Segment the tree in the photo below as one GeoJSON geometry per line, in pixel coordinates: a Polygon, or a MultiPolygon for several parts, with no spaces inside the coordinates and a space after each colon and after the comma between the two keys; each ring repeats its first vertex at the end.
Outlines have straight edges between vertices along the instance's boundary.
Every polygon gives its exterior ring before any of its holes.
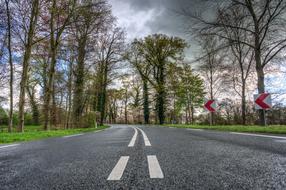
{"type": "Polygon", "coordinates": [[[95,62],[97,69],[96,76],[97,80],[96,83],[97,89],[96,87],[97,99],[97,111],[101,112],[100,119],[100,125],[103,125],[106,112],[106,94],[108,85],[113,81],[114,77],[113,75],[116,75],[115,70],[119,69],[118,68],[118,63],[122,60],[122,56],[124,49],[124,45],[125,35],[124,31],[120,28],[112,28],[108,31],[104,32],[99,35],[94,47],[96,51],[97,58],[95,62]]]}
{"type": "MultiPolygon", "coordinates": [[[[249,39],[248,34],[244,30],[240,30],[236,28],[231,28],[225,27],[224,30],[225,36],[229,37],[228,38],[225,43],[229,45],[230,53],[233,55],[234,59],[231,63],[230,69],[232,70],[230,73],[230,77],[234,85],[234,89],[241,98],[241,106],[242,124],[245,125],[246,123],[246,96],[247,80],[252,71],[253,67],[254,52],[252,48],[243,43],[237,43],[229,39],[233,39],[239,41],[242,39],[249,44],[251,39],[249,39]]],[[[236,9],[231,10],[231,15],[228,15],[227,18],[221,17],[227,15],[223,15],[219,18],[225,23],[229,25],[232,24],[238,27],[247,27],[246,25],[247,23],[242,19],[237,19],[243,10],[236,9]]]]}
{"type": "Polygon", "coordinates": [[[147,79],[150,75],[151,71],[151,67],[145,62],[143,55],[139,50],[139,45],[138,47],[135,40],[129,47],[129,48],[126,53],[125,58],[131,64],[134,69],[139,75],[142,81],[143,97],[143,106],[144,122],[145,124],[149,124],[150,113],[149,102],[149,88],[148,79],[147,79]]]}
{"type": "MultiPolygon", "coordinates": [[[[204,78],[207,91],[207,98],[211,100],[215,100],[222,91],[227,88],[227,86],[222,84],[224,80],[224,77],[227,71],[226,72],[226,67],[224,63],[225,57],[225,55],[218,51],[217,50],[220,45],[217,40],[219,40],[217,38],[210,36],[201,36],[200,45],[201,43],[201,48],[203,53],[203,57],[198,60],[202,63],[199,65],[199,69],[201,72],[201,74],[204,78]]],[[[210,124],[212,125],[214,122],[214,112],[210,112],[210,124]]]]}
{"type": "Polygon", "coordinates": [[[146,64],[153,69],[150,76],[144,76],[149,83],[153,86],[156,91],[156,109],[158,118],[160,124],[164,124],[165,118],[165,109],[166,109],[165,105],[166,93],[165,85],[166,79],[167,67],[171,62],[182,59],[184,48],[188,46],[185,41],[177,37],[168,37],[167,35],[159,34],[153,34],[155,35],[150,35],[144,38],[144,40],[135,40],[134,44],[138,45],[139,51],[143,56],[146,64]]]}
{"type": "Polygon", "coordinates": [[[19,122],[18,127],[18,131],[23,132],[24,132],[24,111],[25,99],[26,89],[28,77],[28,71],[30,63],[30,59],[31,55],[32,47],[34,44],[34,37],[37,23],[39,14],[39,5],[40,1],[38,0],[33,0],[31,3],[30,7],[29,24],[28,28],[26,28],[27,33],[25,33],[25,37],[26,41],[24,43],[25,50],[23,59],[22,68],[22,73],[20,85],[19,109],[18,118],[19,122]]]}
{"type": "Polygon", "coordinates": [[[14,76],[13,72],[14,70],[13,66],[12,53],[12,34],[11,19],[10,2],[10,0],[5,0],[6,7],[7,21],[7,32],[8,42],[7,44],[9,57],[10,73],[10,78],[9,82],[10,88],[10,101],[9,118],[8,131],[11,132],[12,132],[13,122],[13,90],[14,76]]]}
{"type": "MultiPolygon", "coordinates": [[[[231,0],[230,2],[218,7],[217,14],[217,18],[213,20],[209,20],[205,19],[201,16],[191,14],[187,11],[184,11],[184,15],[193,20],[196,21],[193,28],[196,33],[200,33],[202,35],[208,35],[217,36],[222,39],[230,40],[234,43],[244,44],[253,49],[254,53],[255,67],[258,79],[257,84],[258,93],[265,93],[265,67],[275,60],[286,46],[285,29],[286,20],[284,18],[286,11],[286,2],[283,0],[231,0]],[[248,37],[252,40],[246,41],[249,38],[243,39],[236,39],[225,35],[224,30],[225,28],[232,29],[236,29],[243,32],[246,32],[248,37]],[[235,19],[244,21],[246,23],[242,26],[237,26],[236,23],[230,23],[225,21],[230,17],[228,16],[233,16],[233,10],[238,10],[242,10],[240,14],[236,15],[235,19]]],[[[259,113],[260,125],[266,125],[265,114],[264,110],[260,110],[259,113]]]]}
{"type": "Polygon", "coordinates": [[[60,41],[64,32],[66,28],[70,24],[72,16],[75,12],[76,2],[75,0],[63,1],[52,0],[48,5],[49,11],[49,28],[50,32],[49,33],[50,40],[49,49],[50,47],[49,53],[50,63],[47,69],[47,84],[44,90],[45,91],[44,96],[44,107],[45,111],[44,118],[44,129],[49,131],[50,126],[51,108],[50,103],[51,105],[51,97],[54,97],[54,85],[55,69],[57,61],[58,48],[60,44],[60,41]],[[65,10],[67,6],[68,10],[65,10]]]}
{"type": "Polygon", "coordinates": [[[203,81],[198,74],[194,74],[192,69],[190,65],[184,64],[182,68],[180,69],[176,69],[179,74],[180,83],[176,85],[178,86],[177,95],[179,100],[178,101],[179,104],[183,104],[185,108],[186,118],[186,123],[194,123],[194,119],[195,107],[201,107],[201,106],[203,102],[203,98],[205,94],[204,89],[204,83],[203,81]]]}
{"type": "Polygon", "coordinates": [[[81,121],[81,117],[83,113],[84,107],[84,98],[85,76],[85,61],[87,54],[88,41],[92,35],[96,36],[101,29],[105,28],[106,24],[109,23],[110,16],[110,8],[105,0],[99,0],[94,2],[90,0],[80,4],[80,5],[76,14],[75,15],[77,22],[74,23],[73,30],[77,44],[77,54],[78,52],[75,68],[73,100],[73,119],[75,126],[79,126],[81,121]]]}

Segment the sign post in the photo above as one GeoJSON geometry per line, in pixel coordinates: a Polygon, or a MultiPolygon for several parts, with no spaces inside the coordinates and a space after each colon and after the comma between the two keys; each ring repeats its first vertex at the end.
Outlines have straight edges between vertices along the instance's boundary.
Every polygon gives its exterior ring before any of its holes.
{"type": "Polygon", "coordinates": [[[204,105],[204,108],[208,111],[210,112],[210,125],[213,125],[213,114],[216,110],[217,105],[215,100],[207,100],[204,105]]]}
{"type": "MultiPolygon", "coordinates": [[[[272,105],[271,96],[269,93],[263,93],[261,94],[256,94],[254,95],[255,109],[258,110],[263,110],[265,116],[265,110],[271,109],[272,105]]],[[[265,123],[264,122],[265,126],[267,124],[266,120],[266,116],[264,119],[265,123]]]]}

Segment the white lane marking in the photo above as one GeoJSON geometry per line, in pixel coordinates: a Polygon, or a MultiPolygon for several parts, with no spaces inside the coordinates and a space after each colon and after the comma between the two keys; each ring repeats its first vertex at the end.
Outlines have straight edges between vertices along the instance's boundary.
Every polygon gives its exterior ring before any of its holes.
{"type": "Polygon", "coordinates": [[[164,178],[164,176],[158,161],[156,156],[154,155],[149,155],[147,156],[148,164],[150,178],[164,178]]]}
{"type": "Polygon", "coordinates": [[[7,147],[12,147],[20,145],[21,144],[12,144],[10,145],[0,146],[0,149],[9,148],[7,147]]]}
{"type": "Polygon", "coordinates": [[[175,129],[175,127],[168,127],[171,129],[175,129]]]}
{"type": "Polygon", "coordinates": [[[187,130],[192,130],[199,131],[203,131],[203,129],[197,129],[191,128],[187,128],[187,130]]]}
{"type": "Polygon", "coordinates": [[[234,134],[243,135],[250,136],[263,137],[270,138],[285,139],[286,139],[286,137],[278,136],[264,135],[257,134],[245,133],[231,132],[229,133],[234,134]]]}
{"type": "Polygon", "coordinates": [[[132,127],[133,128],[135,132],[128,146],[129,147],[133,147],[135,143],[138,133],[138,130],[136,128],[132,127]]]}
{"type": "Polygon", "coordinates": [[[286,140],[275,140],[275,142],[284,143],[286,143],[286,140]]]}
{"type": "Polygon", "coordinates": [[[67,138],[79,136],[84,135],[82,134],[74,134],[76,135],[63,136],[63,138],[67,138]]]}
{"type": "Polygon", "coordinates": [[[142,129],[135,127],[139,130],[140,130],[143,136],[144,142],[146,147],[147,146],[151,146],[151,144],[147,136],[143,130],[142,129]]]}
{"type": "Polygon", "coordinates": [[[97,130],[93,132],[95,133],[100,132],[106,130],[104,129],[100,129],[102,130],[97,130]]]}
{"type": "Polygon", "coordinates": [[[129,156],[121,156],[115,167],[114,167],[107,180],[120,180],[122,176],[128,162],[129,158],[129,156]]]}

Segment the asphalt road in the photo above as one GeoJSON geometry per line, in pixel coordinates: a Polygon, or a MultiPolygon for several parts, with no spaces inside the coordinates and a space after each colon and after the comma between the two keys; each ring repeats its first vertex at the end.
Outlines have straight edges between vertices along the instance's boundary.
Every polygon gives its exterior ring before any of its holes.
{"type": "Polygon", "coordinates": [[[112,128],[99,132],[58,138],[53,138],[37,141],[17,144],[10,146],[0,145],[0,189],[10,190],[19,189],[23,190],[46,189],[176,189],[286,189],[286,136],[270,136],[241,134],[200,130],[180,129],[164,127],[153,127],[118,125],[113,125],[112,128]]]}

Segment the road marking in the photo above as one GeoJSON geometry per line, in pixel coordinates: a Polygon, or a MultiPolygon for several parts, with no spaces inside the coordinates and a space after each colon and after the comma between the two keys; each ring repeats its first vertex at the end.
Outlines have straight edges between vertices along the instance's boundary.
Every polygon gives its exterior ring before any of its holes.
{"type": "Polygon", "coordinates": [[[199,129],[187,128],[187,130],[192,130],[199,131],[203,131],[203,129],[199,129]]]}
{"type": "Polygon", "coordinates": [[[286,139],[286,137],[278,136],[264,135],[257,134],[245,133],[231,132],[229,133],[234,134],[242,135],[251,136],[255,136],[260,137],[273,138],[282,139],[286,139]]]}
{"type": "Polygon", "coordinates": [[[284,143],[286,143],[286,140],[275,140],[275,142],[284,143]]]}
{"type": "Polygon", "coordinates": [[[150,178],[164,178],[164,176],[158,161],[156,156],[154,155],[149,155],[147,156],[148,164],[150,178]]]}
{"type": "Polygon", "coordinates": [[[21,144],[12,144],[10,145],[0,146],[0,149],[9,148],[7,147],[12,147],[20,145],[21,144]]]}
{"type": "Polygon", "coordinates": [[[132,127],[135,131],[135,132],[128,146],[129,147],[133,147],[135,143],[138,133],[138,130],[136,128],[132,127]]]}
{"type": "Polygon", "coordinates": [[[168,127],[171,129],[175,129],[175,127],[168,127]]]}
{"type": "Polygon", "coordinates": [[[121,156],[121,157],[114,168],[113,169],[109,176],[107,180],[120,180],[122,176],[128,162],[129,158],[129,156],[121,156]]]}
{"type": "Polygon", "coordinates": [[[63,136],[63,138],[67,138],[79,136],[84,135],[82,134],[74,134],[76,135],[63,136]]]}
{"type": "Polygon", "coordinates": [[[151,146],[151,144],[147,136],[143,130],[142,129],[135,127],[139,130],[140,130],[143,136],[144,142],[146,147],[147,146],[151,146]]]}
{"type": "MultiPolygon", "coordinates": [[[[95,133],[100,132],[105,130],[107,129],[100,129],[102,130],[97,130],[93,132],[95,133]]],[[[82,135],[82,134],[81,133],[81,135],[82,135]]]]}

